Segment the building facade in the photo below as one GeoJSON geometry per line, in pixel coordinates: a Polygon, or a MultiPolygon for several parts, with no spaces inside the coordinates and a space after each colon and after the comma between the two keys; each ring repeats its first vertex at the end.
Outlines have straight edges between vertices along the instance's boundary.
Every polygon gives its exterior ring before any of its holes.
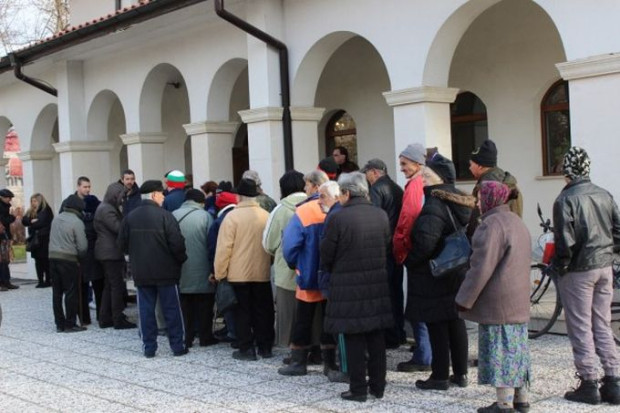
{"type": "MultiPolygon", "coordinates": [[[[224,9],[283,43],[288,51],[292,156],[290,161],[298,171],[308,172],[339,142],[348,145],[359,164],[376,157],[386,160],[390,174],[403,183],[397,161],[399,152],[409,143],[419,142],[455,159],[460,174],[459,185],[468,192],[473,182],[466,175],[470,151],[487,137],[497,142],[500,166],[517,177],[524,196],[524,216],[532,233],[537,234],[536,202],[550,215],[552,201],[565,183],[556,164],[569,144],[585,146],[593,161],[592,178],[618,196],[620,191],[612,172],[620,155],[616,127],[620,106],[620,24],[620,1],[553,0],[230,0],[224,9]]],[[[136,172],[138,181],[163,178],[164,172],[176,168],[192,174],[196,187],[208,180],[233,180],[248,166],[261,174],[264,191],[278,198],[278,180],[287,167],[279,51],[216,15],[214,1],[165,0],[149,1],[73,0],[71,7],[74,28],[0,60],[0,137],[12,127],[20,134],[25,197],[40,191],[55,205],[74,190],[77,176],[88,175],[98,195],[128,166],[136,172]],[[14,77],[15,61],[26,76],[40,80],[57,91],[56,97],[14,77]]]]}

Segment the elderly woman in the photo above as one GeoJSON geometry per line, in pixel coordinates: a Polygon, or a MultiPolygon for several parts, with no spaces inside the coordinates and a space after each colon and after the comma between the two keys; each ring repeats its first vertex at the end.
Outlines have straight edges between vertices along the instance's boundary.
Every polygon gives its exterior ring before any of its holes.
{"type": "Polygon", "coordinates": [[[496,388],[497,402],[487,407],[479,408],[477,412],[528,412],[529,406],[525,389],[529,379],[530,359],[528,345],[528,335],[530,279],[530,234],[521,219],[509,209],[506,203],[511,198],[511,190],[504,184],[493,181],[486,181],[481,184],[479,195],[479,205],[482,221],[473,236],[470,268],[456,298],[456,303],[462,311],[461,317],[479,323],[478,383],[491,385],[496,388]]]}
{"type": "Polygon", "coordinates": [[[426,323],[433,355],[431,365],[432,372],[429,379],[416,381],[416,387],[425,390],[447,390],[451,382],[461,387],[467,386],[467,371],[468,339],[464,322],[458,315],[454,300],[459,288],[463,273],[454,273],[441,278],[435,278],[431,273],[429,262],[432,258],[436,257],[443,247],[445,238],[455,231],[455,225],[461,227],[467,223],[473,206],[473,198],[465,195],[456,189],[454,185],[456,173],[453,162],[437,153],[433,158],[427,161],[423,173],[425,203],[412,229],[411,238],[414,246],[405,262],[408,272],[408,296],[406,313],[407,319],[426,323]],[[450,361],[452,361],[453,376],[449,376],[450,361]]]}
{"type": "Polygon", "coordinates": [[[329,288],[330,293],[325,316],[325,332],[333,334],[343,333],[346,341],[347,361],[350,377],[350,390],[341,394],[342,399],[365,402],[369,393],[377,398],[383,397],[386,381],[386,356],[384,330],[393,326],[390,292],[386,264],[386,258],[391,234],[387,214],[368,201],[368,185],[364,173],[354,172],[349,174],[344,173],[339,178],[342,208],[340,212],[330,216],[320,248],[321,267],[331,273],[329,288]],[[366,370],[370,378],[366,382],[366,370]]]}

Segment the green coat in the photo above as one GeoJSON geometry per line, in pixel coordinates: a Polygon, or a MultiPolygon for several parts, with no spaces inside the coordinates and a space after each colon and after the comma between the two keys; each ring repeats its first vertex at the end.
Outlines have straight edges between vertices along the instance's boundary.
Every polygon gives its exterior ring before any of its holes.
{"type": "Polygon", "coordinates": [[[275,257],[274,262],[274,281],[276,286],[291,291],[295,291],[297,285],[295,278],[295,271],[290,269],[283,257],[281,240],[283,231],[295,213],[295,206],[306,199],[307,195],[301,191],[290,195],[282,200],[280,204],[271,212],[263,234],[263,248],[270,254],[275,257]]]}
{"type": "Polygon", "coordinates": [[[185,201],[180,208],[173,212],[174,217],[179,221],[181,232],[185,240],[186,253],[188,258],[184,263],[182,267],[179,288],[181,294],[192,294],[215,293],[215,286],[208,281],[210,265],[208,257],[207,240],[208,231],[213,221],[213,219],[209,213],[205,211],[202,205],[192,201],[185,201]]]}

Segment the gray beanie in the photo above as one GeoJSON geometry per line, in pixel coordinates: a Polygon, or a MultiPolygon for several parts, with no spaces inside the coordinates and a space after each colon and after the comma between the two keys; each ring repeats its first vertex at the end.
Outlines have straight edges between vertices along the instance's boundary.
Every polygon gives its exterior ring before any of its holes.
{"type": "Polygon", "coordinates": [[[246,170],[242,175],[242,179],[249,179],[255,182],[256,186],[260,187],[262,183],[259,176],[258,172],[257,172],[253,170],[246,170]]]}
{"type": "Polygon", "coordinates": [[[426,161],[426,149],[422,144],[418,143],[414,143],[407,146],[399,155],[408,159],[421,165],[424,165],[426,161]]]}

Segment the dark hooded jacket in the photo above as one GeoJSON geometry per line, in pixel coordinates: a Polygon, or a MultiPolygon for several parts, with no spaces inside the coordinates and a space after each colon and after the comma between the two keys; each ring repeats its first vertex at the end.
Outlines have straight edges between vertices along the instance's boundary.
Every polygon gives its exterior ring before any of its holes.
{"type": "Polygon", "coordinates": [[[102,202],[97,209],[94,218],[94,226],[97,236],[95,246],[95,258],[100,261],[113,260],[123,260],[125,256],[117,244],[117,239],[123,217],[120,208],[124,201],[125,191],[125,187],[120,183],[116,182],[108,186],[108,187],[102,202]]]}
{"type": "Polygon", "coordinates": [[[325,331],[332,334],[339,333],[352,334],[375,331],[391,327],[393,323],[392,309],[386,264],[386,257],[389,252],[390,234],[389,221],[385,212],[361,197],[352,197],[339,212],[331,216],[325,231],[325,236],[320,245],[321,266],[326,271],[331,272],[329,287],[330,295],[327,305],[324,326],[325,331]]]}
{"type": "Polygon", "coordinates": [[[453,184],[440,184],[424,188],[425,204],[413,227],[411,235],[413,246],[405,262],[408,272],[408,294],[406,315],[409,320],[424,322],[437,322],[457,319],[458,315],[455,304],[455,297],[459,289],[464,273],[451,274],[443,278],[434,278],[430,270],[429,261],[438,255],[443,247],[445,238],[455,231],[447,207],[451,212],[458,226],[466,226],[471,213],[472,199],[455,188],[453,184]]]}
{"type": "Polygon", "coordinates": [[[122,205],[122,211],[124,216],[126,216],[134,209],[140,205],[141,201],[140,187],[134,182],[133,186],[130,190],[126,190],[123,185],[121,179],[117,182],[122,185],[124,189],[124,193],[122,205]]]}

